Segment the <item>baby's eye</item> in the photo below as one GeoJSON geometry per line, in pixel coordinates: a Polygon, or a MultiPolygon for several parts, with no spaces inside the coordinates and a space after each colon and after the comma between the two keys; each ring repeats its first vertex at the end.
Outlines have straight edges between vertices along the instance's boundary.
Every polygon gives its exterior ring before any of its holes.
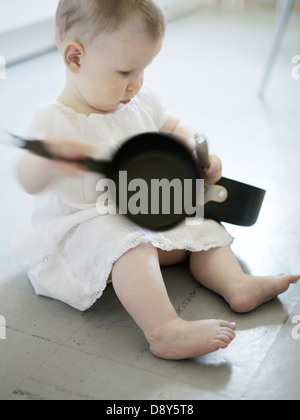
{"type": "Polygon", "coordinates": [[[127,77],[130,76],[131,72],[132,71],[119,71],[119,74],[123,76],[123,77],[127,77]]]}

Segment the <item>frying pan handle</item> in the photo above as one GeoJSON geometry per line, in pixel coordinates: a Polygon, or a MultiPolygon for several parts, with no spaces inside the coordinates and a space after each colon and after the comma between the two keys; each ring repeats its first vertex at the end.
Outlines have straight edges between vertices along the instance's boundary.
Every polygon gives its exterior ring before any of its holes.
{"type": "Polygon", "coordinates": [[[29,141],[31,140],[25,142],[24,148],[41,157],[52,160],[59,160],[71,163],[79,164],[82,168],[88,171],[97,173],[106,174],[110,167],[110,162],[102,160],[95,160],[91,158],[75,159],[69,159],[59,158],[53,155],[46,147],[45,142],[38,140],[29,141]]]}
{"type": "Polygon", "coordinates": [[[209,161],[208,144],[206,136],[202,134],[196,134],[195,138],[196,142],[196,151],[198,159],[199,164],[202,169],[205,169],[209,167],[209,161]]]}
{"type": "Polygon", "coordinates": [[[111,162],[103,160],[95,160],[91,158],[79,159],[66,159],[55,156],[50,152],[46,146],[46,142],[39,140],[28,140],[14,135],[10,135],[14,145],[27,150],[34,154],[47,159],[54,160],[59,160],[71,163],[79,164],[82,168],[86,170],[91,172],[100,173],[106,175],[109,170],[111,166],[111,162]]]}
{"type": "MultiPolygon", "coordinates": [[[[209,167],[209,159],[208,144],[206,136],[202,134],[198,134],[195,136],[196,144],[196,151],[198,159],[199,164],[205,177],[204,170],[209,167]]],[[[222,203],[226,201],[228,197],[228,193],[227,189],[219,185],[209,185],[205,184],[205,194],[204,203],[205,205],[210,202],[222,203]]]]}

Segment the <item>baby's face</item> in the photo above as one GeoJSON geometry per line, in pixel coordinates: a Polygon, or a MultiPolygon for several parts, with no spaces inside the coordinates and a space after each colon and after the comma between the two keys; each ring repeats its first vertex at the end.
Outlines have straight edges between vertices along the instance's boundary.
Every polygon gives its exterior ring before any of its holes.
{"type": "Polygon", "coordinates": [[[142,20],[137,18],[132,18],[119,29],[112,33],[107,33],[101,34],[95,38],[85,48],[85,53],[76,80],[76,87],[82,100],[97,112],[109,113],[116,110],[130,101],[140,90],[143,84],[144,78],[144,70],[158,54],[161,48],[162,40],[157,41],[153,41],[147,33],[142,20]]]}

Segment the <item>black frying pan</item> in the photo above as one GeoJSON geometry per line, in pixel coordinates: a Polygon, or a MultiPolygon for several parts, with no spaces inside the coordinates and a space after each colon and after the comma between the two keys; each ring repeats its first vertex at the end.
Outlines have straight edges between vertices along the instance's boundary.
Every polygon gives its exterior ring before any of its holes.
{"type": "MultiPolygon", "coordinates": [[[[132,138],[123,144],[116,153],[111,161],[100,161],[89,158],[69,161],[80,164],[86,170],[103,174],[114,182],[116,189],[116,203],[119,210],[135,223],[147,229],[161,231],[170,229],[182,222],[187,217],[194,217],[185,213],[184,196],[184,190],[185,180],[191,180],[189,192],[191,206],[196,208],[198,200],[197,191],[197,180],[205,178],[203,168],[208,166],[208,154],[206,141],[202,141],[197,147],[198,162],[182,143],[173,136],[159,133],[145,133],[132,138]],[[182,188],[181,203],[178,203],[178,194],[175,200],[175,189],[170,188],[169,208],[163,208],[164,197],[160,196],[155,204],[151,195],[153,179],[172,181],[178,179],[182,188]],[[130,212],[130,205],[124,210],[124,200],[126,205],[134,201],[137,211],[142,201],[148,204],[148,212],[130,212]],[[142,180],[147,188],[138,190],[129,191],[129,185],[136,179],[142,180]],[[126,174],[126,183],[124,183],[124,174],[126,174]]],[[[215,186],[207,186],[204,212],[205,218],[246,226],[251,226],[256,222],[265,194],[263,190],[225,178],[224,178],[215,186]]],[[[5,133],[4,141],[8,142],[42,157],[49,159],[61,159],[51,154],[44,141],[25,139],[5,133]]],[[[3,139],[4,134],[0,133],[3,139]]]]}
{"type": "MultiPolygon", "coordinates": [[[[237,225],[248,227],[254,225],[257,220],[265,197],[266,191],[262,189],[243,183],[227,178],[223,177],[215,186],[207,186],[208,191],[205,193],[214,199],[205,203],[205,218],[237,225]]],[[[201,168],[207,168],[209,164],[208,161],[208,146],[205,136],[200,136],[200,141],[196,146],[198,160],[201,168]]]]}

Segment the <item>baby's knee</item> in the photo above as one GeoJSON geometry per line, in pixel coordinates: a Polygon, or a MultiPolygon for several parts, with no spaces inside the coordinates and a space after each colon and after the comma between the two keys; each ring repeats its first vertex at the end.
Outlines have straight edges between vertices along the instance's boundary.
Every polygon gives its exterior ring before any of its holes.
{"type": "Polygon", "coordinates": [[[141,270],[146,270],[149,265],[152,267],[156,266],[159,267],[159,261],[157,249],[150,243],[143,243],[129,250],[125,253],[113,264],[112,273],[112,279],[118,275],[124,276],[124,274],[133,273],[141,272],[141,270]]]}
{"type": "Polygon", "coordinates": [[[142,243],[133,248],[132,248],[125,253],[124,255],[132,254],[136,254],[136,255],[140,253],[144,255],[147,254],[152,253],[156,253],[157,255],[157,249],[149,242],[144,242],[146,243],[142,243]]]}
{"type": "Polygon", "coordinates": [[[150,243],[146,242],[138,245],[137,246],[130,249],[122,255],[122,256],[114,265],[114,266],[121,262],[129,261],[133,261],[135,262],[140,261],[146,257],[153,256],[155,256],[158,260],[158,256],[157,249],[150,243]]]}

